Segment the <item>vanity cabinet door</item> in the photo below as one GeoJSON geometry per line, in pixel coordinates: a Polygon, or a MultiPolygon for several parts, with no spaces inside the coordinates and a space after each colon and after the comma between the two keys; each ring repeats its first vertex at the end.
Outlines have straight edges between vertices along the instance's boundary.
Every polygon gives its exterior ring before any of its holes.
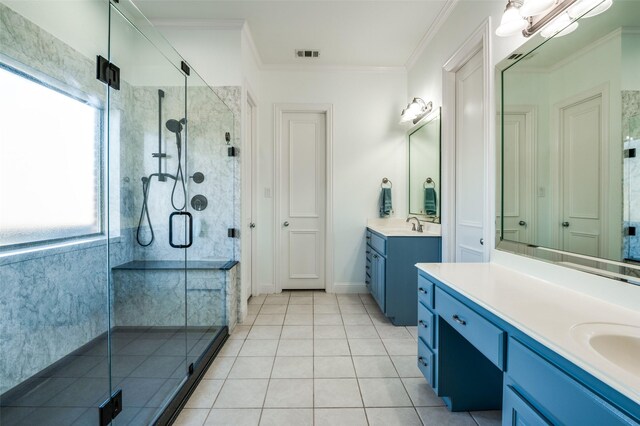
{"type": "Polygon", "coordinates": [[[372,255],[372,271],[373,269],[371,288],[372,286],[372,295],[383,312],[385,312],[385,269],[386,259],[374,251],[372,255]]]}
{"type": "Polygon", "coordinates": [[[504,390],[504,395],[502,415],[502,426],[545,426],[550,425],[533,407],[510,386],[506,386],[504,390]]]}

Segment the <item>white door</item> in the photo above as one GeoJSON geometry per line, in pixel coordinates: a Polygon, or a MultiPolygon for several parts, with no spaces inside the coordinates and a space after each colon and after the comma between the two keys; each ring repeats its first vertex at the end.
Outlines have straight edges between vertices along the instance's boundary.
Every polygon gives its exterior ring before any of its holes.
{"type": "Polygon", "coordinates": [[[247,97],[246,112],[246,124],[245,129],[247,142],[245,145],[246,149],[243,156],[243,161],[247,161],[250,163],[247,168],[249,171],[248,180],[246,189],[249,195],[247,198],[246,215],[243,219],[244,225],[244,230],[249,235],[250,245],[246,259],[247,264],[244,270],[247,276],[242,278],[242,294],[248,299],[252,294],[255,285],[254,266],[256,251],[256,234],[255,227],[256,207],[254,202],[255,180],[255,139],[255,126],[256,122],[255,111],[255,106],[249,97],[247,97]]]}
{"type": "MultiPolygon", "coordinates": [[[[522,112],[504,112],[503,150],[498,149],[499,153],[503,152],[504,161],[502,169],[504,174],[502,186],[500,177],[498,177],[497,200],[502,190],[504,192],[503,201],[503,238],[510,241],[535,244],[534,236],[535,220],[533,208],[536,194],[533,169],[535,151],[532,146],[532,129],[526,113],[522,112]]],[[[498,165],[501,159],[500,154],[498,158],[498,165]]]]}
{"type": "Polygon", "coordinates": [[[325,216],[326,192],[326,117],[325,113],[305,112],[283,112],[281,127],[280,195],[280,269],[280,283],[282,289],[325,289],[325,216]]]}
{"type": "Polygon", "coordinates": [[[562,237],[561,241],[563,250],[581,254],[601,257],[602,229],[602,204],[603,196],[600,183],[603,182],[601,158],[602,148],[602,96],[598,95],[585,100],[560,109],[560,143],[562,159],[561,194],[561,223],[557,224],[562,237]]]}
{"type": "Polygon", "coordinates": [[[486,193],[485,182],[485,150],[484,146],[485,124],[484,114],[485,110],[483,93],[484,85],[483,58],[481,50],[456,72],[456,105],[455,109],[456,125],[456,177],[455,181],[456,217],[455,237],[456,257],[456,262],[483,262],[487,257],[486,252],[488,245],[484,245],[484,233],[486,193]]]}

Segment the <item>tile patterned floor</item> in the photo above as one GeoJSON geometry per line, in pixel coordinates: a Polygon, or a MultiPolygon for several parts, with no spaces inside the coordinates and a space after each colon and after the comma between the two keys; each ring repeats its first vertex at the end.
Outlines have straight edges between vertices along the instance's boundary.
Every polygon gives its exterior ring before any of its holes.
{"type": "Polygon", "coordinates": [[[293,291],[280,294],[250,298],[249,314],[244,324],[237,327],[208,371],[177,420],[176,425],[223,425],[228,426],[285,425],[306,426],[408,425],[499,426],[501,412],[450,413],[429,386],[416,366],[417,327],[394,327],[382,314],[370,295],[336,295],[310,291],[293,291]]]}

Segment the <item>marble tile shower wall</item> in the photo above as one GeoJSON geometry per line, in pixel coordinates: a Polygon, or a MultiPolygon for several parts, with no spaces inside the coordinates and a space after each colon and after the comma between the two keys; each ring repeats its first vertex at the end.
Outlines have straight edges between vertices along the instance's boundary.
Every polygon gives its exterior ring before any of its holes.
{"type": "MultiPolygon", "coordinates": [[[[4,392],[106,331],[108,326],[107,297],[107,249],[105,241],[75,246],[16,255],[5,254],[0,257],[0,394],[4,392]]],[[[0,39],[1,53],[16,62],[27,66],[69,86],[79,88],[105,105],[105,87],[95,79],[95,59],[86,57],[0,3],[0,39]]],[[[124,262],[132,258],[132,247],[129,236],[125,234],[112,246],[110,254],[113,262],[124,262]]],[[[121,110],[130,93],[129,88],[124,83],[119,100],[114,100],[113,107],[121,110]]]]}
{"type": "Polygon", "coordinates": [[[624,228],[636,227],[636,235],[628,235],[623,240],[623,250],[625,258],[640,261],[640,91],[622,91],[622,124],[624,149],[636,149],[636,157],[624,158],[624,180],[623,184],[624,202],[624,228]]]}

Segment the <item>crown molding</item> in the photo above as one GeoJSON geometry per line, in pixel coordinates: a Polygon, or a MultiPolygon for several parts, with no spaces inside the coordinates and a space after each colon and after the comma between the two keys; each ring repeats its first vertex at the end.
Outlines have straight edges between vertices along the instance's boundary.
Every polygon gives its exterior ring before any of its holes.
{"type": "Polygon", "coordinates": [[[178,27],[188,29],[218,29],[223,30],[236,29],[241,30],[246,23],[244,19],[228,20],[204,19],[152,19],[151,22],[155,27],[178,27]]]}
{"type": "Polygon", "coordinates": [[[343,72],[366,73],[406,73],[407,69],[403,66],[392,67],[378,66],[357,66],[335,65],[320,65],[298,64],[267,64],[262,66],[262,71],[289,71],[312,72],[343,72]]]}
{"type": "Polygon", "coordinates": [[[248,45],[249,50],[250,50],[253,57],[259,70],[264,70],[264,64],[257,48],[249,26],[248,22],[244,21],[241,31],[248,45]]]}
{"type": "Polygon", "coordinates": [[[429,28],[405,63],[405,67],[408,71],[414,66],[420,56],[423,52],[453,11],[459,0],[447,0],[429,28]]]}

